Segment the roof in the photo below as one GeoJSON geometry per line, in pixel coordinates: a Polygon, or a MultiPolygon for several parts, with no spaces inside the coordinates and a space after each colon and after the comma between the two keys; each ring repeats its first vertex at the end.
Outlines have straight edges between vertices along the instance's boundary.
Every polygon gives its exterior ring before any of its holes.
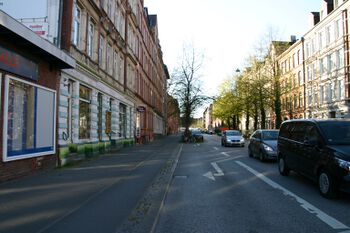
{"type": "Polygon", "coordinates": [[[48,61],[53,65],[61,69],[70,68],[75,68],[75,60],[69,55],[46,40],[37,35],[31,30],[13,18],[8,15],[4,12],[0,10],[0,37],[5,38],[10,41],[17,45],[24,47],[29,50],[33,54],[40,56],[44,60],[48,61]]]}

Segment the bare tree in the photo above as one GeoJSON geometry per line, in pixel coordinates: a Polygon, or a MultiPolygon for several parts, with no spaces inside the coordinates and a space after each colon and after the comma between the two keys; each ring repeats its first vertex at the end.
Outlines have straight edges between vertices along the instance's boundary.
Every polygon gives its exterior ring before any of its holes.
{"type": "Polygon", "coordinates": [[[201,71],[203,64],[204,56],[198,53],[193,46],[184,46],[183,52],[182,59],[179,66],[175,69],[171,77],[169,85],[169,90],[172,96],[178,100],[180,109],[181,115],[183,119],[185,130],[185,140],[190,138],[190,133],[189,128],[192,122],[193,116],[196,111],[205,102],[210,98],[202,93],[203,87],[202,89],[201,75],[200,71],[201,71]]]}

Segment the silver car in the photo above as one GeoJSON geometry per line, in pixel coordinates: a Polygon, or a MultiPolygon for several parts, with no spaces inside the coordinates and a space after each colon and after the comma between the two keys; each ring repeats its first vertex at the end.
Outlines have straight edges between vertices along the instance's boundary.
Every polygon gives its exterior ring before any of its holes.
{"type": "Polygon", "coordinates": [[[239,146],[244,147],[245,143],[244,137],[243,137],[242,133],[238,130],[226,130],[222,132],[221,145],[226,147],[227,146],[239,146]]]}

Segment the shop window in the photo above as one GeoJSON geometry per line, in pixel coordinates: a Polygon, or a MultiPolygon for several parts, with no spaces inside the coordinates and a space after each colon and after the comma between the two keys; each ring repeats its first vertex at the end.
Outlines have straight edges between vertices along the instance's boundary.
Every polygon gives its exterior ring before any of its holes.
{"type": "Polygon", "coordinates": [[[91,90],[88,88],[80,85],[79,90],[79,98],[80,96],[79,103],[79,139],[89,139],[90,137],[90,118],[91,90]]]}
{"type": "Polygon", "coordinates": [[[101,93],[98,93],[98,137],[101,142],[102,138],[102,122],[103,106],[103,97],[101,93]]]}
{"type": "Polygon", "coordinates": [[[4,161],[9,161],[18,159],[38,156],[42,155],[55,153],[55,119],[56,113],[55,98],[56,94],[55,91],[26,82],[20,80],[15,78],[7,77],[5,85],[5,101],[3,141],[3,149],[4,161]]]}
{"type": "Polygon", "coordinates": [[[105,116],[105,132],[109,137],[109,139],[111,139],[112,127],[112,107],[113,99],[110,98],[109,101],[109,107],[106,111],[105,116]]]}
{"type": "Polygon", "coordinates": [[[67,98],[68,104],[68,109],[67,126],[67,135],[69,142],[72,142],[72,126],[72,122],[73,100],[73,83],[75,83],[71,80],[69,80],[68,83],[68,94],[67,98]]]}
{"type": "Polygon", "coordinates": [[[126,137],[126,106],[127,105],[121,104],[119,106],[119,136],[122,137],[126,137]]]}

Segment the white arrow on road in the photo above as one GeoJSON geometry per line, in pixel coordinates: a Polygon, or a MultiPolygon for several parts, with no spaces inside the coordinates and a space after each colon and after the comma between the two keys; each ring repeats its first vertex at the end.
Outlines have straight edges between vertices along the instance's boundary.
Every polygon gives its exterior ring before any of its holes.
{"type": "Polygon", "coordinates": [[[216,173],[212,173],[211,171],[208,172],[203,175],[204,176],[214,181],[216,180],[215,177],[216,176],[224,176],[224,174],[220,167],[218,166],[216,162],[212,162],[211,164],[216,171],[216,173]]]}

